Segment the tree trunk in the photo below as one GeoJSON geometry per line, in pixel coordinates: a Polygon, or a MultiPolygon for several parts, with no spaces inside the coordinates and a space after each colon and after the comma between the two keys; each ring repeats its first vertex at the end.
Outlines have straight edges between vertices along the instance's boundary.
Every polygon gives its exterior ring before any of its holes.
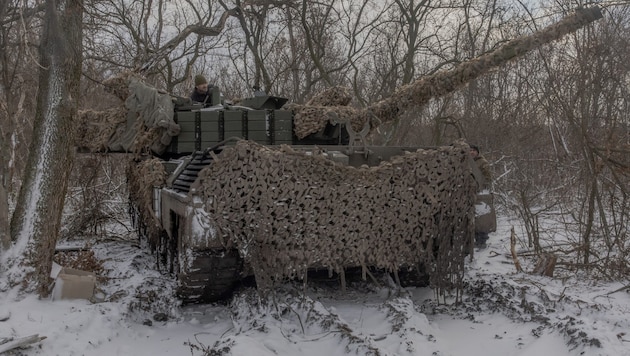
{"type": "MultiPolygon", "coordinates": [[[[9,217],[8,196],[6,186],[4,182],[4,171],[5,167],[4,162],[0,162],[0,169],[4,170],[0,174],[0,256],[2,256],[2,252],[7,250],[10,245],[10,236],[8,227],[9,225],[9,217]]],[[[3,150],[3,152],[9,152],[4,150],[3,150]]]]}
{"type": "MultiPolygon", "coordinates": [[[[11,152],[9,140],[10,134],[12,132],[11,127],[2,127],[0,130],[0,151],[4,153],[0,158],[0,259],[4,251],[5,251],[9,248],[10,243],[9,220],[8,194],[7,190],[9,178],[8,169],[9,156],[5,153],[11,152]]],[[[4,19],[9,1],[4,0],[0,0],[0,19],[4,19]]],[[[5,105],[0,103],[0,115],[8,115],[8,111],[5,105]]],[[[0,40],[3,50],[6,50],[3,40],[0,40]]],[[[4,119],[0,123],[6,125],[4,119]]]]}
{"type": "Polygon", "coordinates": [[[42,297],[48,295],[49,275],[55,246],[57,241],[68,180],[74,159],[73,138],[75,121],[77,114],[81,70],[82,42],[82,0],[51,0],[47,2],[40,47],[40,72],[33,140],[31,146],[23,183],[11,224],[11,235],[14,245],[7,254],[9,263],[9,283],[22,283],[28,291],[36,288],[42,297]]]}

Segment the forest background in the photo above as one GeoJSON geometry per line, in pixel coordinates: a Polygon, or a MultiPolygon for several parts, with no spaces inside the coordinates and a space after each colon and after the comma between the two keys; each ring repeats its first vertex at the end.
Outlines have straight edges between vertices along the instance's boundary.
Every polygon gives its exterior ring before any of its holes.
{"type": "MultiPolygon", "coordinates": [[[[492,50],[507,40],[532,32],[587,4],[583,1],[431,0],[321,0],[183,1],[83,0],[25,1],[1,0],[0,5],[0,223],[1,269],[10,285],[20,284],[45,296],[52,257],[57,240],[86,235],[112,238],[105,226],[126,219],[127,197],[124,162],[119,156],[76,154],[72,141],[80,111],[103,110],[119,105],[119,99],[104,90],[102,82],[125,71],[140,73],[153,87],[185,97],[193,87],[193,77],[200,72],[221,88],[225,100],[250,96],[252,86],[301,104],[327,87],[344,86],[351,88],[355,106],[362,107],[391,95],[401,86],[492,50]]],[[[517,237],[517,245],[531,258],[550,254],[558,257],[557,269],[579,271],[599,279],[618,280],[630,275],[630,243],[627,229],[630,219],[630,118],[629,101],[630,1],[600,1],[605,18],[503,66],[469,84],[466,88],[407,111],[370,138],[370,145],[425,146],[448,144],[461,137],[480,146],[492,167],[498,207],[520,218],[528,234],[517,237]],[[542,229],[539,220],[558,222],[542,229]]]]}

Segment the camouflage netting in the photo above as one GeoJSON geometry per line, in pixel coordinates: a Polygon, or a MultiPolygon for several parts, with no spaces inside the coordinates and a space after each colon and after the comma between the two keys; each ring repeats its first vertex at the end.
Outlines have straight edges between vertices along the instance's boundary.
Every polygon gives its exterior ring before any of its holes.
{"type": "Polygon", "coordinates": [[[128,181],[129,198],[132,203],[129,209],[135,209],[131,214],[134,224],[138,230],[140,236],[147,237],[152,250],[158,243],[157,239],[161,236],[162,230],[158,219],[153,212],[152,201],[153,203],[153,191],[154,187],[164,187],[167,178],[167,174],[164,168],[163,162],[156,158],[139,161],[129,160],[126,174],[128,181]]]}
{"type": "Polygon", "coordinates": [[[116,128],[125,124],[127,116],[127,112],[125,108],[121,106],[104,111],[85,110],[79,111],[79,121],[77,131],[75,138],[76,146],[86,149],[91,152],[106,152],[108,149],[109,140],[116,132],[116,128]]]}
{"type": "Polygon", "coordinates": [[[354,129],[358,131],[367,120],[360,115],[361,111],[355,107],[348,106],[352,100],[351,89],[344,87],[332,87],[319,93],[309,100],[305,105],[291,104],[285,105],[284,108],[295,112],[294,124],[296,137],[302,138],[325,127],[328,122],[335,124],[341,122],[346,123],[350,123],[354,129]]]}
{"type": "Polygon", "coordinates": [[[115,96],[124,102],[130,95],[129,86],[129,82],[132,80],[143,80],[138,74],[128,71],[127,72],[123,72],[116,76],[106,79],[103,83],[105,91],[115,96]]]}
{"type": "Polygon", "coordinates": [[[172,97],[154,88],[142,83],[141,79],[131,73],[124,73],[119,76],[111,78],[104,82],[107,91],[122,100],[121,105],[106,111],[98,112],[90,110],[81,111],[76,138],[76,146],[86,149],[92,152],[142,152],[151,151],[158,154],[163,153],[170,143],[172,138],[178,135],[180,129],[173,119],[174,106],[172,97]]]}
{"type": "Polygon", "coordinates": [[[200,172],[196,194],[201,195],[206,210],[213,218],[226,244],[234,244],[254,270],[258,286],[264,291],[283,278],[304,278],[308,268],[326,268],[341,274],[346,267],[363,267],[365,277],[367,266],[396,271],[402,267],[427,266],[432,284],[439,289],[456,287],[463,273],[465,254],[469,252],[474,229],[474,211],[475,188],[467,161],[468,147],[463,143],[433,149],[421,150],[396,157],[376,167],[355,168],[338,164],[320,156],[296,152],[287,146],[269,147],[246,141],[239,141],[236,145],[225,148],[212,164],[200,172]]]}
{"type": "MultiPolygon", "coordinates": [[[[477,58],[460,64],[451,70],[439,72],[435,74],[423,77],[408,85],[403,86],[388,98],[362,109],[350,108],[333,100],[324,101],[320,100],[314,103],[308,103],[304,105],[294,105],[290,108],[296,112],[295,125],[295,132],[298,138],[303,138],[324,128],[329,119],[333,122],[349,122],[355,131],[360,130],[368,121],[373,129],[381,123],[393,121],[404,111],[415,106],[423,106],[431,100],[456,91],[474,79],[505,63],[545,44],[549,43],[590,23],[601,17],[601,11],[596,7],[588,9],[582,9],[554,24],[532,34],[511,40],[493,51],[477,58]]],[[[334,99],[334,91],[325,93],[327,99],[334,99]]]]}

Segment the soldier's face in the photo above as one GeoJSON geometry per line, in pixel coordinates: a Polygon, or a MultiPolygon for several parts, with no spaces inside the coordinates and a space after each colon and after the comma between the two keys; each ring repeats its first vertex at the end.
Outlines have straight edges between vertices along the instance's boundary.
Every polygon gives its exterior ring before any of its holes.
{"type": "Polygon", "coordinates": [[[477,157],[478,153],[476,150],[471,148],[470,151],[470,156],[474,158],[477,157]]]}
{"type": "Polygon", "coordinates": [[[206,83],[202,84],[201,84],[197,86],[196,87],[197,91],[201,93],[203,93],[207,92],[208,88],[208,84],[206,83]]]}

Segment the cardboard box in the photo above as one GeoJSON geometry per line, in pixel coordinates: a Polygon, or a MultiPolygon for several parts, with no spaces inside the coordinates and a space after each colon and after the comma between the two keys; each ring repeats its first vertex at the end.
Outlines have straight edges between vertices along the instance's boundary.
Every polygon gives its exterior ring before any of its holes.
{"type": "Polygon", "coordinates": [[[86,299],[90,300],[94,295],[96,283],[96,278],[93,273],[76,269],[62,267],[59,271],[55,279],[55,283],[52,294],[52,300],[69,299],[86,299]]]}

